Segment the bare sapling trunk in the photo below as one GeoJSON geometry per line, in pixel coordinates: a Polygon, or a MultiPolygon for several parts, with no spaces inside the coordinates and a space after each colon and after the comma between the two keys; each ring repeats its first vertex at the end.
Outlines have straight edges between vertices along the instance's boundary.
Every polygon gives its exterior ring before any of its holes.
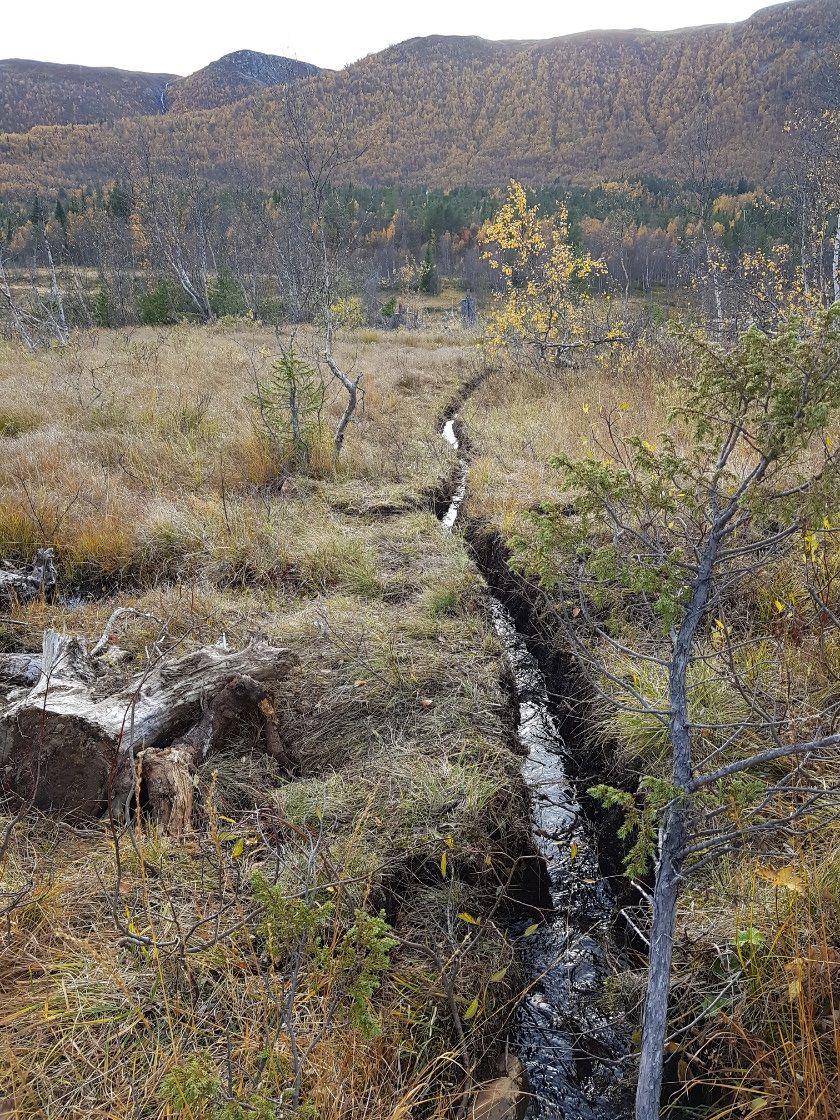
{"type": "Polygon", "coordinates": [[[636,1120],[659,1120],[675,926],[686,837],[684,800],[687,796],[692,775],[691,723],[688,708],[687,674],[696,635],[708,603],[720,540],[717,524],[711,532],[700,561],[692,598],[678,631],[672,636],[673,654],[669,669],[669,732],[672,760],[671,777],[675,795],[665,812],[660,833],[659,857],[656,870],[650,943],[648,983],[643,1015],[642,1038],[635,1114],[636,1120]]]}
{"type": "Polygon", "coordinates": [[[50,279],[50,297],[51,303],[49,316],[53,329],[53,334],[57,341],[63,345],[68,340],[70,333],[66,318],[64,305],[63,294],[59,285],[57,272],[49,241],[45,224],[42,222],[39,230],[47,262],[50,279]]]}
{"type": "Polygon", "coordinates": [[[712,287],[715,305],[715,315],[714,326],[716,338],[721,339],[724,327],[724,318],[720,278],[719,272],[715,262],[707,232],[704,225],[703,232],[707,270],[712,287]]]}
{"type": "Polygon", "coordinates": [[[13,328],[18,337],[29,352],[34,351],[36,347],[35,337],[31,328],[31,317],[20,306],[11,288],[2,252],[0,248],[0,295],[8,313],[13,328]]]}
{"type": "Polygon", "coordinates": [[[340,368],[336,362],[333,353],[333,325],[331,313],[327,306],[326,317],[324,359],[333,376],[340,382],[347,394],[347,401],[333,438],[334,452],[334,457],[337,463],[342,450],[347,428],[356,412],[362,374],[353,379],[347,376],[340,368]]]}
{"type": "Polygon", "coordinates": [[[334,226],[326,204],[334,194],[333,181],[336,173],[343,173],[355,158],[347,146],[351,119],[341,113],[338,128],[325,145],[316,139],[309,114],[310,104],[306,96],[288,86],[283,101],[288,137],[303,184],[303,191],[299,194],[299,183],[295,183],[291,195],[299,200],[298,230],[288,232],[300,247],[300,259],[305,265],[301,279],[307,279],[301,286],[296,281],[289,286],[290,307],[297,305],[300,295],[308,294],[315,317],[324,324],[324,342],[322,356],[332,376],[346,393],[346,403],[333,436],[333,456],[336,463],[342,451],[347,429],[355,414],[362,391],[360,387],[362,375],[353,378],[343,371],[335,357],[333,346],[334,324],[333,302],[336,277],[340,274],[342,258],[346,261],[349,247],[349,228],[342,230],[334,226]]]}

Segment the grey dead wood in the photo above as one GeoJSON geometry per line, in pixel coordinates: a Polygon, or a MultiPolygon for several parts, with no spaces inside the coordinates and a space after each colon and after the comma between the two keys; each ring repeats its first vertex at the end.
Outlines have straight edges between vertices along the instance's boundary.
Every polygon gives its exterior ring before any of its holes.
{"type": "Polygon", "coordinates": [[[18,567],[6,562],[0,569],[0,606],[7,607],[15,603],[24,603],[49,594],[55,589],[57,582],[57,572],[54,561],[54,552],[52,548],[46,548],[38,551],[31,565],[27,567],[18,567]]]}
{"type": "MultiPolygon", "coordinates": [[[[291,771],[296,761],[291,745],[278,726],[267,685],[284,679],[298,659],[290,650],[256,640],[238,652],[211,646],[161,661],[102,698],[96,667],[80,638],[47,630],[44,635],[38,678],[32,687],[17,689],[0,709],[0,786],[43,809],[53,809],[81,816],[97,816],[109,809],[118,816],[130,809],[139,772],[148,804],[171,832],[185,831],[191,815],[192,777],[196,766],[231,735],[237,722],[250,718],[260,723],[262,743],[283,770],[291,771]]],[[[6,675],[18,672],[20,684],[32,675],[35,660],[6,661],[6,675]]]]}

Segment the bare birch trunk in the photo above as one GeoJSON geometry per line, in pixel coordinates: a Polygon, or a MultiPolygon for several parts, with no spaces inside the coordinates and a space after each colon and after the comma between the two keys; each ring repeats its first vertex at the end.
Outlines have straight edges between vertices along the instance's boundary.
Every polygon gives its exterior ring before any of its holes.
{"type": "Polygon", "coordinates": [[[672,755],[671,775],[676,795],[666,811],[662,827],[654,893],[648,981],[643,1018],[641,1051],[634,1120],[659,1120],[674,936],[685,842],[684,798],[688,793],[692,770],[691,725],[688,707],[687,673],[696,634],[708,602],[720,540],[720,523],[716,521],[701,555],[692,596],[679,629],[673,637],[673,652],[669,672],[670,735],[672,755]]]}

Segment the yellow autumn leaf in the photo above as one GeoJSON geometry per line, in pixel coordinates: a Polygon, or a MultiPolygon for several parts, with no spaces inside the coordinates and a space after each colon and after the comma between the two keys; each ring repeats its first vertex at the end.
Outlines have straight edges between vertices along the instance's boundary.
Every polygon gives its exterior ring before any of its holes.
{"type": "Polygon", "coordinates": [[[506,966],[494,973],[490,977],[490,982],[498,982],[502,980],[505,976],[510,966],[506,966]]]}
{"type": "Polygon", "coordinates": [[[773,602],[774,607],[778,613],[784,613],[785,609],[785,605],[779,599],[775,599],[773,602]]]}
{"type": "Polygon", "coordinates": [[[801,991],[802,984],[800,979],[797,978],[789,982],[788,987],[788,994],[789,1000],[793,1001],[797,999],[801,991]]]}
{"type": "Polygon", "coordinates": [[[231,853],[231,859],[237,859],[241,857],[244,851],[245,844],[244,839],[240,837],[234,844],[231,853]]]}
{"type": "Polygon", "coordinates": [[[522,936],[523,938],[532,936],[539,928],[539,923],[533,923],[523,932],[522,936]]]}
{"type": "Polygon", "coordinates": [[[804,535],[803,544],[803,558],[806,560],[814,560],[819,551],[819,542],[814,533],[809,531],[804,535]]]}
{"type": "Polygon", "coordinates": [[[481,918],[476,918],[467,912],[459,912],[457,916],[459,919],[470,925],[479,925],[481,921],[481,918]]]}
{"type": "Polygon", "coordinates": [[[797,894],[804,894],[804,881],[794,868],[787,866],[777,870],[770,868],[760,868],[758,872],[760,877],[778,889],[785,889],[797,894]]]}
{"type": "Polygon", "coordinates": [[[576,841],[572,841],[570,846],[569,853],[570,861],[574,861],[577,855],[578,850],[578,846],[576,841]]]}
{"type": "Polygon", "coordinates": [[[804,884],[800,875],[792,867],[783,867],[776,873],[775,880],[775,885],[791,891],[797,894],[802,894],[804,891],[804,884]]]}
{"type": "Polygon", "coordinates": [[[447,871],[447,857],[445,849],[441,854],[440,865],[441,874],[445,879],[447,871]]]}
{"type": "Polygon", "coordinates": [[[470,1003],[464,1013],[463,1018],[464,1021],[469,1021],[475,1016],[478,1010],[479,1004],[478,998],[476,996],[470,1003]]]}

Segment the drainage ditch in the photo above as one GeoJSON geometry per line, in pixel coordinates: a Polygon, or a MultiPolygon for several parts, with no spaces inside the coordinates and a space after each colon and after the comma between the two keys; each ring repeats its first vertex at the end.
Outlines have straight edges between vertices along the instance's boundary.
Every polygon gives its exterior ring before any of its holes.
{"type": "MultiPolygon", "coordinates": [[[[474,526],[465,525],[465,542],[488,585],[490,613],[510,673],[518,709],[517,736],[523,760],[522,777],[528,791],[532,844],[540,866],[538,901],[540,920],[534,922],[534,905],[523,906],[521,921],[515,914],[509,921],[529,983],[512,1023],[511,1046],[526,1071],[529,1096],[527,1117],[545,1120],[613,1120],[629,1112],[626,1069],[630,1041],[622,1018],[605,1010],[602,984],[611,970],[608,958],[621,952],[612,935],[618,905],[599,861],[595,833],[583,809],[571,775],[575,767],[571,743],[580,741],[579,717],[548,687],[545,668],[553,681],[563,681],[562,665],[545,648],[542,667],[533,651],[538,625],[533,606],[508,568],[500,540],[474,526]]],[[[449,532],[461,523],[468,478],[468,445],[456,411],[464,396],[446,413],[440,434],[457,454],[457,465],[435,507],[442,525],[449,532]]]]}

